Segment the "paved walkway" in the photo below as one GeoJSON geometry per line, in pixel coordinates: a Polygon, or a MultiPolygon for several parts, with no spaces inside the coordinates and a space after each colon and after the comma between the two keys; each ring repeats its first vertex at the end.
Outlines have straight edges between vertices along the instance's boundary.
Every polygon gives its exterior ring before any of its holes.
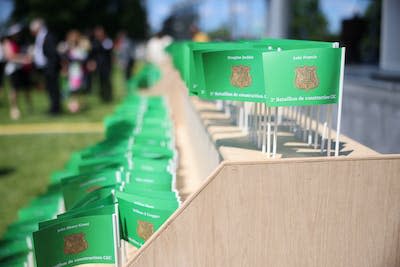
{"type": "Polygon", "coordinates": [[[103,124],[101,122],[89,123],[76,123],[72,122],[70,123],[42,123],[20,124],[0,125],[0,135],[15,135],[38,134],[49,134],[72,133],[102,133],[104,130],[103,124]]]}

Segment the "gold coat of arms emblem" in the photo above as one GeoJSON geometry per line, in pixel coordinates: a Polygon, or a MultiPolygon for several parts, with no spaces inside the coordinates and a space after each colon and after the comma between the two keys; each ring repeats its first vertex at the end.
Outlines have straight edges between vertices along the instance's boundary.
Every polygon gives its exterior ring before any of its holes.
{"type": "Polygon", "coordinates": [[[145,241],[149,239],[154,232],[154,225],[148,222],[142,221],[136,221],[138,222],[137,231],[138,236],[145,240],[145,241]]]}
{"type": "Polygon", "coordinates": [[[302,89],[307,91],[314,88],[318,87],[319,83],[319,80],[317,74],[317,67],[315,66],[304,66],[300,67],[295,68],[295,84],[297,88],[302,89]]]}
{"type": "Polygon", "coordinates": [[[83,233],[77,233],[69,235],[68,235],[64,237],[64,254],[76,254],[84,251],[88,248],[88,244],[86,240],[85,239],[85,234],[83,233]]]}
{"type": "Polygon", "coordinates": [[[237,87],[242,88],[250,86],[252,82],[252,78],[250,74],[250,67],[248,66],[240,65],[238,66],[232,66],[232,72],[230,81],[233,86],[237,87]]]}

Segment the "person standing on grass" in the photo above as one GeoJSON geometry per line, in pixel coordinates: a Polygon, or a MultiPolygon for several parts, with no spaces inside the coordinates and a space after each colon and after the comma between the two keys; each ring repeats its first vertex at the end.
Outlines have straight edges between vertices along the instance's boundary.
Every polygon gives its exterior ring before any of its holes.
{"type": "Polygon", "coordinates": [[[91,66],[95,66],[100,82],[100,97],[103,102],[111,102],[113,97],[112,90],[111,80],[112,60],[112,54],[113,44],[112,39],[108,38],[103,27],[98,25],[94,30],[94,39],[92,43],[91,60],[87,63],[91,66]]]}
{"type": "Polygon", "coordinates": [[[3,43],[3,39],[4,39],[2,34],[0,32],[0,98],[2,97],[4,90],[4,70],[6,63],[5,55],[4,54],[3,43]]]}
{"type": "Polygon", "coordinates": [[[127,33],[124,31],[120,31],[117,35],[117,37],[115,43],[115,49],[118,61],[119,64],[123,71],[125,76],[125,80],[127,81],[131,78],[132,74],[132,72],[135,62],[135,48],[134,43],[132,39],[128,37],[127,33]]]}
{"type": "Polygon", "coordinates": [[[10,115],[11,119],[15,120],[19,119],[20,115],[20,110],[18,106],[18,95],[19,91],[23,90],[25,94],[26,100],[28,104],[29,109],[32,110],[33,106],[30,93],[31,88],[30,75],[30,71],[32,59],[29,55],[22,53],[21,49],[20,33],[22,30],[22,26],[19,24],[13,24],[8,30],[7,35],[4,41],[4,55],[7,62],[5,66],[5,74],[10,77],[11,89],[9,93],[10,109],[10,115]]]}
{"type": "Polygon", "coordinates": [[[81,100],[79,96],[83,93],[85,84],[84,85],[85,74],[84,69],[84,65],[87,59],[90,48],[90,43],[85,40],[81,35],[79,31],[75,30],[72,30],[67,33],[63,55],[67,65],[67,69],[68,83],[69,94],[68,109],[71,113],[75,113],[81,110],[81,100]]]}
{"type": "Polygon", "coordinates": [[[56,41],[54,37],[48,30],[43,20],[41,19],[34,19],[30,24],[31,34],[35,37],[34,54],[34,62],[37,68],[44,74],[45,82],[45,86],[49,96],[50,102],[49,115],[56,115],[60,114],[62,110],[61,105],[61,98],[59,80],[59,74],[61,65],[60,62],[60,58],[57,51],[57,45],[56,41]]]}

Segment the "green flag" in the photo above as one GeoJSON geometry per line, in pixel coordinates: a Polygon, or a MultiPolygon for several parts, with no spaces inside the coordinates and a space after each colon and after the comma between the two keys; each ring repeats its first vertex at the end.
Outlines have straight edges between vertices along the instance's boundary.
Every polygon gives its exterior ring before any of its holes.
{"type": "Polygon", "coordinates": [[[107,171],[68,178],[62,180],[62,188],[64,199],[65,206],[67,210],[71,208],[77,204],[80,200],[88,194],[98,189],[106,187],[113,186],[122,182],[121,177],[119,171],[110,170],[107,171]]]}
{"type": "Polygon", "coordinates": [[[342,49],[336,48],[315,48],[311,49],[305,49],[291,50],[276,52],[269,52],[263,53],[264,73],[265,87],[267,98],[267,104],[270,106],[293,106],[316,105],[337,103],[339,96],[339,90],[342,49]]]}
{"type": "Polygon", "coordinates": [[[236,50],[220,51],[206,52],[202,54],[204,79],[205,81],[205,89],[199,92],[199,96],[209,99],[217,99],[256,102],[265,102],[266,99],[263,68],[262,53],[267,49],[245,49],[243,50],[236,50]]]}
{"type": "Polygon", "coordinates": [[[118,198],[120,222],[121,228],[121,235],[123,239],[129,242],[135,246],[135,247],[140,248],[151,236],[169,217],[173,213],[174,209],[161,209],[156,206],[152,205],[148,205],[144,206],[143,203],[138,204],[131,201],[127,198],[118,198]]]}
{"type": "Polygon", "coordinates": [[[116,262],[117,258],[117,239],[115,229],[116,220],[114,215],[99,215],[61,220],[58,223],[54,224],[33,233],[36,261],[38,267],[59,266],[72,266],[80,264],[96,263],[103,264],[112,264],[116,262]]]}

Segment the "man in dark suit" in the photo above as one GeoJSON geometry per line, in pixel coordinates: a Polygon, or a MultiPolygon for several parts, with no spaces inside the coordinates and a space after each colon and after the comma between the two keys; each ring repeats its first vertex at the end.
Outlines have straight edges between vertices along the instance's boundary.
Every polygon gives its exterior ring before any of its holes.
{"type": "Polygon", "coordinates": [[[100,97],[103,102],[111,102],[113,97],[112,90],[111,80],[112,60],[112,54],[113,44],[112,39],[108,38],[103,27],[98,25],[94,30],[94,38],[92,44],[92,52],[90,56],[92,62],[95,62],[97,72],[99,77],[100,83],[100,97]]]}
{"type": "Polygon", "coordinates": [[[54,37],[48,30],[43,20],[41,19],[34,19],[30,24],[30,29],[33,36],[35,36],[34,57],[34,62],[37,68],[43,72],[45,79],[45,86],[49,96],[50,102],[50,106],[49,113],[52,115],[57,115],[61,113],[61,98],[59,81],[60,63],[60,59],[59,55],[57,51],[57,45],[56,41],[54,37]]]}

